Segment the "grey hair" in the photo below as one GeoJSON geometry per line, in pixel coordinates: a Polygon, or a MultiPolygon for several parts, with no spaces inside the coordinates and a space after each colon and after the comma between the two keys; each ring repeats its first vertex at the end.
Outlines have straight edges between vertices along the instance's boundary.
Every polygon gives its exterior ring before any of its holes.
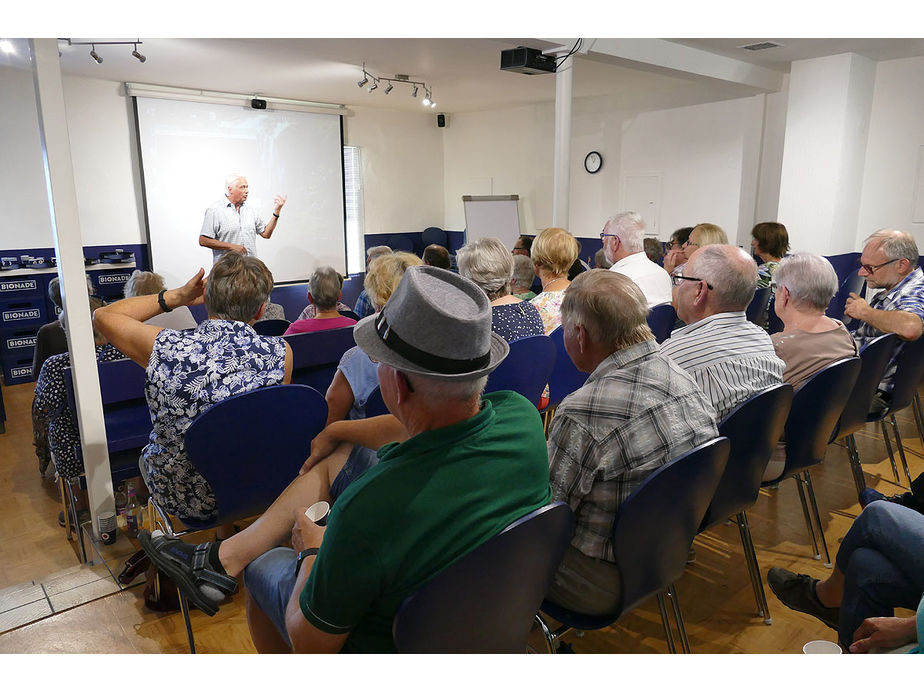
{"type": "Polygon", "coordinates": [[[157,294],[162,290],[166,288],[164,280],[162,276],[153,272],[139,270],[135,269],[126,282],[123,289],[123,294],[125,298],[148,295],[157,294]]]}
{"type": "Polygon", "coordinates": [[[394,252],[388,245],[371,246],[366,252],[366,263],[368,264],[377,257],[384,255],[393,253],[394,252]]]}
{"type": "Polygon", "coordinates": [[[878,245],[883,251],[888,260],[908,259],[912,269],[917,266],[919,259],[918,247],[912,235],[903,231],[885,228],[877,231],[864,240],[864,245],[876,240],[881,239],[878,245]]]}
{"type": "Polygon", "coordinates": [[[343,278],[332,266],[323,266],[316,269],[309,280],[309,291],[317,309],[324,311],[331,310],[335,308],[342,292],[343,278]]]}
{"type": "Polygon", "coordinates": [[[609,218],[605,226],[618,236],[625,249],[630,252],[640,252],[644,250],[644,232],[646,227],[643,218],[636,212],[626,211],[609,218]]]}
{"type": "Polygon", "coordinates": [[[446,401],[467,402],[480,397],[487,383],[488,376],[482,376],[478,378],[467,380],[446,380],[428,377],[417,374],[403,373],[411,383],[415,393],[423,396],[423,401],[431,403],[434,408],[441,408],[446,401]]]}
{"type": "Polygon", "coordinates": [[[514,287],[521,287],[529,290],[535,278],[534,265],[532,261],[528,255],[515,255],[513,258],[513,278],[512,283],[514,287]]]}
{"type": "Polygon", "coordinates": [[[514,264],[512,255],[498,238],[481,238],[464,246],[457,251],[456,258],[458,270],[460,275],[471,280],[490,296],[502,292],[508,287],[513,274],[514,264]]]}
{"type": "MultiPolygon", "coordinates": [[[[49,299],[55,304],[56,310],[58,312],[62,311],[63,305],[61,295],[60,277],[54,276],[49,282],[47,289],[49,299]]],[[[86,280],[88,295],[92,296],[95,290],[91,279],[89,275],[85,275],[86,280]]]]}
{"type": "Polygon", "coordinates": [[[562,323],[569,328],[581,324],[594,342],[605,345],[614,351],[655,338],[647,323],[649,309],[647,300],[640,289],[631,279],[619,273],[601,269],[592,269],[578,275],[566,290],[561,307],[562,323]]]}
{"type": "Polygon", "coordinates": [[[242,179],[246,179],[246,177],[240,174],[232,174],[225,178],[225,190],[230,189],[237,180],[242,179]]]}
{"type": "Polygon", "coordinates": [[[608,259],[605,254],[605,250],[606,249],[602,248],[596,252],[594,256],[595,265],[599,265],[599,268],[608,269],[613,265],[608,259]]]}
{"type": "Polygon", "coordinates": [[[243,255],[233,252],[227,252],[218,259],[213,266],[207,281],[204,300],[209,316],[218,319],[241,321],[247,323],[255,319],[261,305],[268,302],[273,286],[273,277],[270,271],[260,259],[250,255],[243,255]]]}
{"type": "Polygon", "coordinates": [[[736,311],[745,310],[754,296],[759,278],[756,263],[750,255],[737,246],[714,244],[698,249],[693,267],[684,269],[684,276],[693,275],[705,281],[713,287],[716,306],[720,311],[736,311]]]}
{"type": "Polygon", "coordinates": [[[796,308],[824,312],[838,289],[838,279],[834,268],[826,258],[812,253],[796,253],[783,258],[773,275],[773,284],[786,287],[796,308]]]}

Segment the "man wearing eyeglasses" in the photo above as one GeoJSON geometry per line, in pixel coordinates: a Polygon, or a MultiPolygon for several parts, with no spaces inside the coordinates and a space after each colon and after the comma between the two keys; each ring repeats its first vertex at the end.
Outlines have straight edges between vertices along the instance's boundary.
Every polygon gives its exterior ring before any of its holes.
{"type": "Polygon", "coordinates": [[[631,279],[642,291],[650,307],[671,301],[671,283],[669,274],[660,266],[649,259],[644,249],[644,237],[645,225],[641,216],[633,212],[623,212],[609,219],[600,235],[603,242],[603,249],[607,260],[612,263],[610,271],[617,272],[631,279]]]}
{"type": "Polygon", "coordinates": [[[752,257],[741,249],[730,245],[715,244],[696,249],[685,265],[673,275],[673,304],[678,316],[687,326],[676,330],[660,347],[662,354],[671,358],[694,378],[716,410],[717,421],[721,421],[735,406],[762,390],[782,382],[784,363],[777,357],[769,335],[761,328],[747,320],[745,311],[754,295],[758,280],[757,266],[752,257]]]}
{"type": "MultiPolygon", "coordinates": [[[[859,349],[882,334],[893,333],[904,341],[915,341],[924,333],[924,275],[918,265],[919,251],[914,238],[906,232],[890,229],[881,229],[866,239],[860,262],[859,276],[864,277],[869,288],[882,290],[868,302],[855,293],[850,293],[845,306],[845,315],[863,322],[854,332],[854,338],[859,349]]],[[[880,383],[874,410],[885,408],[890,398],[898,348],[880,383]]]]}

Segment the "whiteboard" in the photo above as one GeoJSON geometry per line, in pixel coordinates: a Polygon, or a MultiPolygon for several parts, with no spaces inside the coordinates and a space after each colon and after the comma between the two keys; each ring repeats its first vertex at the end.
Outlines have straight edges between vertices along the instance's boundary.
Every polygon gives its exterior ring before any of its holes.
{"type": "Polygon", "coordinates": [[[251,192],[247,201],[266,222],[272,218],[274,195],[281,194],[289,196],[271,239],[256,238],[256,255],[268,265],[276,283],[306,281],[319,265],[332,265],[338,272],[345,273],[345,231],[341,115],[322,114],[171,100],[138,96],[136,103],[147,220],[153,270],[163,275],[169,287],[184,283],[202,266],[208,271],[212,265],[212,251],[197,244],[206,208],[225,197],[225,178],[233,173],[247,177],[251,192]]]}
{"type": "Polygon", "coordinates": [[[492,237],[499,239],[506,247],[512,248],[520,233],[518,202],[518,195],[488,196],[467,196],[462,197],[464,206],[466,231],[466,242],[470,243],[481,238],[492,237]]]}

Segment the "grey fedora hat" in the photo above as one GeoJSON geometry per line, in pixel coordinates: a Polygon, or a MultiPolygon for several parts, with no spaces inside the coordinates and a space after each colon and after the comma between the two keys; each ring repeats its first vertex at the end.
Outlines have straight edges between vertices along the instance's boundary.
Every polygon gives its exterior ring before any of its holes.
{"type": "Polygon", "coordinates": [[[509,353],[509,346],[505,340],[492,332],[492,313],[490,303],[484,292],[473,282],[449,271],[429,266],[409,267],[386,305],[379,313],[362,319],[354,328],[354,337],[357,345],[373,360],[387,364],[400,371],[444,380],[469,380],[479,378],[493,371],[509,353]]]}

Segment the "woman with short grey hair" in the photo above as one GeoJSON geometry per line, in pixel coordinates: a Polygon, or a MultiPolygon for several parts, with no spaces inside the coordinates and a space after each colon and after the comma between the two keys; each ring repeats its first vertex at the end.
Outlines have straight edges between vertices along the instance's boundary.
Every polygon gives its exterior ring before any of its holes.
{"type": "Polygon", "coordinates": [[[310,278],[308,294],[309,301],[315,308],[315,314],[313,318],[296,320],[286,330],[284,335],[288,335],[327,330],[355,325],[356,320],[342,315],[338,312],[338,303],[342,295],[343,278],[332,266],[323,266],[316,269],[310,278]]]}
{"type": "Polygon", "coordinates": [[[508,342],[524,337],[544,334],[542,317],[534,305],[510,294],[510,286],[514,269],[514,258],[497,238],[482,238],[462,247],[456,254],[456,260],[460,275],[470,279],[482,289],[490,300],[492,308],[492,330],[508,342]]]}
{"type": "MultiPolygon", "coordinates": [[[[810,253],[798,253],[782,258],[772,280],[775,287],[775,312],[784,324],[784,331],[770,335],[775,351],[785,364],[783,380],[797,389],[816,372],[838,360],[857,355],[857,348],[852,337],[840,321],[826,316],[825,310],[838,289],[837,276],[829,261],[822,256],[810,253]]],[[[762,479],[769,480],[777,478],[782,471],[785,460],[785,450],[780,443],[771,460],[762,479]]]]}

